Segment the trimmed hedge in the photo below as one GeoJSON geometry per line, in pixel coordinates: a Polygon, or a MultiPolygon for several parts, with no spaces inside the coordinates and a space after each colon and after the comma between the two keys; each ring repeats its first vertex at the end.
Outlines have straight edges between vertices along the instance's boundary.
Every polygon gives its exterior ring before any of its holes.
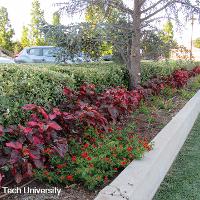
{"type": "MultiPolygon", "coordinates": [[[[22,122],[25,117],[20,108],[25,104],[29,103],[33,103],[38,105],[42,105],[48,109],[51,105],[54,106],[63,99],[62,88],[66,86],[73,88],[79,87],[84,81],[88,83],[93,83],[97,86],[97,90],[101,91],[106,88],[113,86],[127,86],[128,83],[127,74],[124,66],[110,62],[103,63],[90,63],[85,64],[61,66],[57,65],[41,64],[25,64],[21,65],[15,64],[0,64],[0,124],[17,124],[21,120],[22,122]]],[[[148,62],[142,62],[142,82],[148,81],[151,77],[156,75],[161,76],[165,76],[171,74],[175,69],[183,67],[184,68],[188,67],[191,68],[197,65],[197,63],[193,63],[189,61],[154,62],[150,61],[148,62]]]]}
{"type": "Polygon", "coordinates": [[[125,85],[124,78],[124,73],[121,65],[120,65],[113,63],[92,63],[90,64],[73,65],[67,66],[50,66],[48,67],[50,70],[62,73],[65,73],[74,78],[76,82],[75,85],[77,87],[81,86],[84,82],[96,84],[97,90],[101,91],[106,88],[113,86],[118,86],[125,85]]]}
{"type": "Polygon", "coordinates": [[[64,84],[74,89],[74,79],[65,74],[58,73],[53,71],[36,67],[32,68],[27,66],[11,65],[1,65],[0,68],[0,124],[5,124],[10,123],[12,124],[19,123],[19,119],[24,119],[24,115],[21,111],[21,106],[28,103],[34,103],[38,105],[45,105],[46,108],[48,108],[52,105],[57,105],[63,98],[62,91],[64,84]]]}
{"type": "Polygon", "coordinates": [[[165,76],[169,75],[174,71],[177,69],[183,68],[187,69],[191,69],[200,64],[199,62],[183,61],[179,60],[181,61],[160,61],[156,62],[150,61],[144,61],[142,62],[141,71],[142,76],[141,77],[143,83],[147,81],[151,78],[155,76],[165,76]]]}

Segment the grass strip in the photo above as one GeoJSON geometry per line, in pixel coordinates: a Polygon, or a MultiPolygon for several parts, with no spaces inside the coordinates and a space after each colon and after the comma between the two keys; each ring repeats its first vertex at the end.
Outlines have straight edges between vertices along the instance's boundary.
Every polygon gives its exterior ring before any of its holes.
{"type": "Polygon", "coordinates": [[[199,190],[200,186],[200,145],[199,146],[200,140],[200,116],[199,116],[189,136],[181,150],[181,151],[178,156],[161,185],[153,200],[199,200],[200,198],[200,194],[199,190]]]}

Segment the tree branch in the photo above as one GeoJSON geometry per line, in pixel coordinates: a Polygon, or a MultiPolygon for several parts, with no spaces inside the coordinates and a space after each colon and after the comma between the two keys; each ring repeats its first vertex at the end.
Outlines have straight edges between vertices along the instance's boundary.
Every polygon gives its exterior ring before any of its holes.
{"type": "Polygon", "coordinates": [[[111,7],[117,8],[122,11],[125,12],[126,12],[132,15],[133,14],[133,10],[129,8],[122,3],[117,1],[109,0],[108,1],[108,5],[113,6],[111,7]]]}
{"type": "Polygon", "coordinates": [[[176,2],[177,1],[173,0],[167,3],[159,9],[145,17],[141,19],[141,23],[142,22],[148,19],[157,14],[166,8],[170,5],[176,2]]]}
{"type": "Polygon", "coordinates": [[[141,12],[141,13],[145,13],[154,8],[162,2],[163,2],[163,0],[159,0],[159,1],[146,9],[142,11],[141,12]]]}

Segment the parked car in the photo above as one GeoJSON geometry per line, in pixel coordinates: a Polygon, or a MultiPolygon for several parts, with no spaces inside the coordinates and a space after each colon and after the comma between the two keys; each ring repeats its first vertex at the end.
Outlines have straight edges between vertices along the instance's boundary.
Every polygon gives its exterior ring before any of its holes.
{"type": "Polygon", "coordinates": [[[86,61],[83,56],[77,55],[70,56],[66,51],[66,50],[60,47],[48,46],[39,46],[35,47],[29,47],[24,49],[18,54],[14,60],[17,63],[56,63],[59,61],[60,63],[73,64],[73,63],[77,64],[81,63],[86,62],[86,61]]]}
{"type": "Polygon", "coordinates": [[[112,55],[105,55],[101,57],[102,60],[107,61],[112,61],[113,57],[112,55]]]}
{"type": "Polygon", "coordinates": [[[0,63],[15,63],[13,59],[12,58],[4,57],[0,57],[0,63]]]}
{"type": "Polygon", "coordinates": [[[17,63],[55,63],[56,61],[56,53],[57,53],[59,49],[57,47],[49,46],[38,46],[36,47],[31,47],[25,48],[15,57],[14,61],[17,63]]]}

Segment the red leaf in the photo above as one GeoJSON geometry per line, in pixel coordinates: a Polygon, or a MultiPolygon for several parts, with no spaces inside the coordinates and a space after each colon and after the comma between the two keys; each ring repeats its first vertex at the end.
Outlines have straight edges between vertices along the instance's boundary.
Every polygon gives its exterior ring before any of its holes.
{"type": "Polygon", "coordinates": [[[4,126],[0,125],[0,136],[2,136],[3,132],[3,127],[4,126]]]}
{"type": "Polygon", "coordinates": [[[49,118],[50,120],[54,120],[57,116],[54,112],[53,114],[49,114],[49,118]]]}
{"type": "Polygon", "coordinates": [[[49,124],[48,122],[48,127],[52,128],[53,129],[58,131],[63,129],[55,122],[50,122],[49,124]]]}
{"type": "Polygon", "coordinates": [[[42,107],[40,107],[38,108],[38,112],[40,112],[45,119],[48,120],[49,119],[48,115],[42,107]]]}
{"type": "Polygon", "coordinates": [[[21,108],[28,111],[30,110],[33,110],[37,108],[37,106],[33,104],[28,104],[24,106],[21,108]]]}
{"type": "Polygon", "coordinates": [[[34,159],[33,161],[36,167],[42,169],[40,168],[44,168],[44,162],[43,161],[38,159],[34,159]]]}
{"type": "Polygon", "coordinates": [[[29,157],[34,160],[34,159],[38,159],[38,157],[30,152],[29,153],[29,157]]]}
{"type": "Polygon", "coordinates": [[[0,187],[2,185],[2,181],[4,177],[4,175],[0,173],[0,187]]]}
{"type": "Polygon", "coordinates": [[[73,92],[68,88],[66,86],[63,90],[64,95],[68,96],[69,95],[73,92]]]}
{"type": "Polygon", "coordinates": [[[38,125],[38,123],[34,121],[30,121],[26,124],[29,125],[27,126],[34,127],[38,125]]]}
{"type": "Polygon", "coordinates": [[[62,158],[63,157],[66,155],[68,149],[68,145],[66,144],[57,143],[57,146],[54,146],[54,148],[62,158]]]}
{"type": "Polygon", "coordinates": [[[33,129],[28,127],[24,129],[24,133],[27,134],[31,133],[33,129]]]}
{"type": "Polygon", "coordinates": [[[26,128],[21,125],[17,126],[22,130],[25,135],[26,135],[32,132],[32,128],[28,127],[26,128]]]}
{"type": "Polygon", "coordinates": [[[20,183],[21,182],[23,178],[21,173],[18,173],[14,176],[16,183],[20,183]]]}
{"type": "Polygon", "coordinates": [[[57,108],[53,108],[53,113],[55,113],[57,115],[61,115],[61,111],[57,108]]]}
{"type": "MultiPolygon", "coordinates": [[[[10,163],[12,164],[16,163],[20,160],[21,160],[22,157],[21,156],[20,152],[17,150],[12,150],[10,157],[10,163]]],[[[14,168],[13,169],[14,171],[14,168]]]]}
{"type": "Polygon", "coordinates": [[[37,150],[30,150],[29,153],[29,157],[33,160],[35,160],[36,158],[36,160],[41,158],[40,152],[38,148],[37,150]]]}
{"type": "Polygon", "coordinates": [[[18,142],[10,142],[5,144],[7,145],[5,146],[12,148],[16,150],[21,150],[22,148],[22,143],[18,142]]]}
{"type": "Polygon", "coordinates": [[[33,174],[33,168],[31,163],[27,163],[27,175],[31,177],[33,174]]]}
{"type": "Polygon", "coordinates": [[[33,137],[33,141],[34,145],[40,144],[44,144],[43,143],[38,137],[34,136],[33,137]]]}

